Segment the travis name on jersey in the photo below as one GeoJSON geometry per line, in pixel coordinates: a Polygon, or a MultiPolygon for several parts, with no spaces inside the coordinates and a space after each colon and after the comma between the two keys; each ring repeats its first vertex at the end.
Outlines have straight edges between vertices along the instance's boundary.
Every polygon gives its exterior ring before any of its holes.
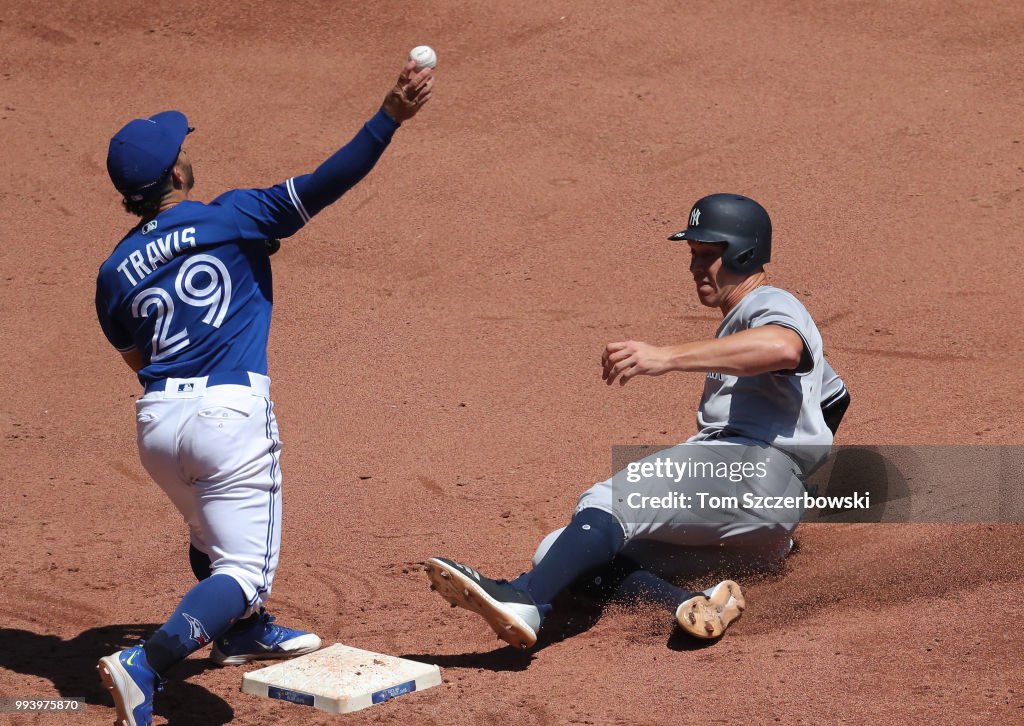
{"type": "MultiPolygon", "coordinates": [[[[134,286],[161,265],[168,262],[186,249],[196,247],[196,227],[188,227],[182,230],[175,230],[162,237],[156,238],[146,244],[145,248],[145,257],[140,250],[132,250],[116,268],[118,272],[122,273],[132,286],[134,286]],[[135,274],[128,270],[130,265],[135,274]]],[[[155,220],[143,226],[141,233],[145,235],[157,226],[155,220]]]]}

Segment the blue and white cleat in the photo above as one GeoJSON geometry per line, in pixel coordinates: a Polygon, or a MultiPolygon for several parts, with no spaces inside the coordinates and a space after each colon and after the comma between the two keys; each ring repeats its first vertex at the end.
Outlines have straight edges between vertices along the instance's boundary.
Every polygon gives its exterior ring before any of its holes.
{"type": "Polygon", "coordinates": [[[292,658],[318,650],[321,646],[321,639],[315,634],[275,624],[275,617],[263,611],[251,626],[238,632],[231,632],[214,641],[211,658],[219,665],[237,665],[259,660],[292,658]]]}
{"type": "Polygon", "coordinates": [[[150,726],[152,722],[154,693],[163,690],[164,682],[148,663],[142,645],[140,644],[100,659],[97,668],[103,685],[111,694],[114,700],[116,712],[116,726],[150,726]]]}

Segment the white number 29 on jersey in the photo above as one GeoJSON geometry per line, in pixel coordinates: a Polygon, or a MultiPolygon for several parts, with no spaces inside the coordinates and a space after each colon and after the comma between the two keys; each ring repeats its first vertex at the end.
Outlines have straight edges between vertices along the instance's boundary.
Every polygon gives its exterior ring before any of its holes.
{"type": "MultiPolygon", "coordinates": [[[[222,323],[229,307],[232,289],[230,276],[226,267],[218,258],[204,254],[196,254],[187,258],[181,267],[175,281],[175,289],[178,299],[189,306],[209,308],[201,321],[218,329],[222,323]],[[195,284],[196,277],[202,275],[208,276],[208,282],[200,287],[195,284]]],[[[141,290],[132,301],[131,310],[133,317],[140,318],[148,317],[155,312],[156,319],[152,340],[152,350],[151,361],[155,362],[181,351],[189,345],[188,331],[184,328],[172,334],[171,329],[175,306],[174,299],[167,291],[157,286],[141,290]]]]}

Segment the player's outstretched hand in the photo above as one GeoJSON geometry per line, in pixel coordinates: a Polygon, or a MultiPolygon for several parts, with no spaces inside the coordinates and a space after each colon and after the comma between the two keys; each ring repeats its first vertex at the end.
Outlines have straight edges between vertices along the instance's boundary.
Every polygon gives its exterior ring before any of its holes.
{"type": "Polygon", "coordinates": [[[383,104],[384,111],[396,121],[401,123],[413,117],[431,97],[434,81],[433,68],[427,68],[417,71],[415,61],[409,60],[404,67],[396,83],[389,91],[385,97],[383,104]]]}
{"type": "Polygon", "coordinates": [[[620,385],[624,385],[631,378],[637,375],[658,376],[671,370],[671,349],[653,346],[640,341],[626,341],[607,344],[602,355],[603,378],[609,386],[618,378],[620,385]]]}

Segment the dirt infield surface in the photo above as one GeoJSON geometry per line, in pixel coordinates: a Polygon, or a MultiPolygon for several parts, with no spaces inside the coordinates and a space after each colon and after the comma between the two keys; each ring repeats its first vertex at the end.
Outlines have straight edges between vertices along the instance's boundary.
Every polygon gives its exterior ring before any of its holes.
{"type": "Polygon", "coordinates": [[[683,226],[691,201],[709,192],[735,191],[758,198],[773,214],[776,244],[770,279],[800,296],[820,324],[828,355],[854,396],[837,443],[1021,444],[1021,232],[1024,227],[1024,97],[1019,74],[1024,7],[1020,2],[792,2],[486,3],[180,2],[165,6],[88,0],[22,4],[6,1],[0,17],[0,41],[2,429],[0,696],[86,697],[87,716],[23,718],[10,723],[109,723],[114,712],[93,671],[96,659],[156,629],[192,582],[181,520],[138,463],[132,409],[140,387],[100,334],[93,307],[95,271],[129,224],[103,167],[108,138],[127,118],[179,107],[199,130],[189,140],[200,200],[236,186],[264,186],[313,168],[372,115],[410,47],[430,42],[440,55],[435,99],[397,137],[372,175],[290,241],[274,259],[276,302],[270,368],[285,447],[284,546],[271,606],[281,621],[316,629],[326,640],[436,662],[443,668],[444,685],[340,718],[239,693],[243,668],[216,669],[199,653],[177,670],[156,705],[159,724],[480,724],[1021,722],[1024,718],[1022,525],[998,524],[806,525],[784,574],[747,581],[749,611],[721,643],[698,649],[679,639],[664,612],[574,610],[559,619],[529,655],[502,649],[482,622],[432,596],[418,562],[432,555],[453,556],[497,577],[519,573],[542,535],[566,522],[580,491],[608,475],[612,444],[677,442],[690,435],[702,379],[678,374],[607,389],[600,380],[599,355],[605,342],[633,338],[662,344],[712,336],[719,320],[695,301],[684,248],[663,238],[683,226]]]}

